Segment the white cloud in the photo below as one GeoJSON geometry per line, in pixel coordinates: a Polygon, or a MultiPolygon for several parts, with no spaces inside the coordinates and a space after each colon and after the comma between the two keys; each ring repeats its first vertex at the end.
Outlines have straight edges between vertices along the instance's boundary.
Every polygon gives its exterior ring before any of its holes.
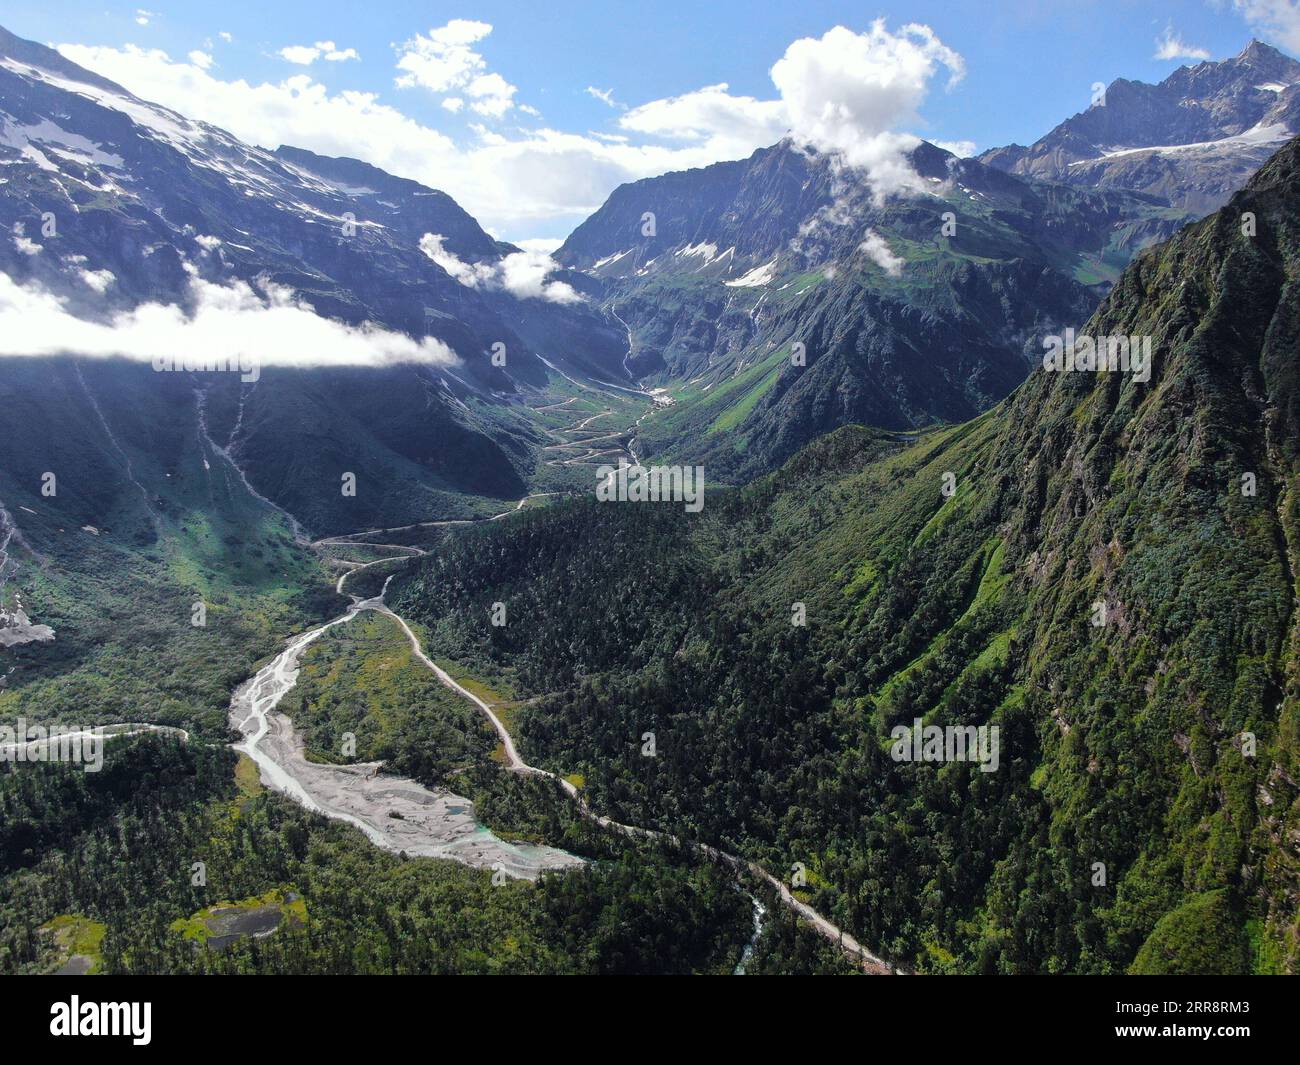
{"type": "Polygon", "coordinates": [[[749,153],[756,147],[772,143],[782,136],[787,126],[787,113],[781,101],[761,101],[752,97],[731,95],[725,82],[678,96],[654,101],[634,108],[619,118],[619,127],[638,133],[680,141],[711,143],[720,154],[718,158],[731,158],[749,153]]]}
{"type": "Polygon", "coordinates": [[[225,81],[192,64],[172,61],[164,51],[128,45],[122,49],[65,45],[59,50],[71,60],[116,80],[143,98],[162,102],[190,116],[199,117],[231,131],[245,141],[261,145],[297,144],[325,154],[358,156],[395,173],[428,181],[443,175],[429,170],[430,159],[457,155],[454,142],[437,131],[413,121],[393,108],[378,102],[376,95],[359,92],[331,93],[307,73],[296,74],[280,82],[251,85],[243,80],[225,81]]]}
{"type": "Polygon", "coordinates": [[[431,29],[427,35],[418,34],[400,46],[397,67],[401,73],[394,83],[400,88],[424,87],[436,93],[457,93],[471,98],[470,109],[487,117],[500,118],[514,106],[513,97],[518,89],[499,74],[487,71],[486,59],[471,47],[493,31],[489,23],[455,18],[444,26],[431,29]]]}
{"type": "Polygon", "coordinates": [[[1234,7],[1246,20],[1255,31],[1294,53],[1300,53],[1300,0],[1234,0],[1234,7]]]}
{"type": "Polygon", "coordinates": [[[953,141],[936,139],[930,142],[936,146],[961,158],[971,158],[977,153],[977,146],[975,142],[967,139],[953,141]]]}
{"type": "Polygon", "coordinates": [[[12,232],[13,243],[20,253],[30,256],[34,256],[42,252],[43,246],[25,236],[25,223],[19,222],[13,225],[12,232]]]}
{"type": "Polygon", "coordinates": [[[40,356],[69,353],[87,357],[121,357],[148,362],[184,355],[205,362],[253,363],[259,366],[386,365],[411,362],[450,365],[460,361],[448,346],[433,338],[416,339],[371,325],[352,326],[321,316],[286,288],[263,282],[259,291],[242,282],[222,286],[191,278],[188,307],[148,302],[103,322],[79,318],[68,310],[64,300],[33,285],[24,286],[0,273],[0,356],[40,356]]]}
{"type": "Polygon", "coordinates": [[[319,55],[319,50],[312,46],[286,46],[279,51],[280,56],[289,62],[299,65],[311,65],[319,55]]]}
{"type": "Polygon", "coordinates": [[[137,9],[135,19],[136,23],[141,26],[147,26],[152,18],[156,17],[156,13],[143,9],[137,9]]]}
{"type": "Polygon", "coordinates": [[[558,303],[580,302],[582,298],[568,283],[546,280],[559,267],[548,252],[533,246],[507,255],[496,261],[472,263],[464,262],[444,246],[445,237],[427,232],[419,243],[421,251],[465,287],[504,290],[519,298],[539,298],[558,303]]]}
{"type": "Polygon", "coordinates": [[[191,63],[203,70],[208,70],[212,67],[214,60],[212,55],[196,49],[188,53],[187,57],[191,63]]]}
{"type": "Polygon", "coordinates": [[[459,97],[446,97],[441,102],[441,106],[448,111],[454,114],[462,110],[464,106],[464,100],[459,97]]]}
{"type": "Polygon", "coordinates": [[[524,250],[504,256],[500,261],[501,283],[505,290],[520,298],[540,298],[556,303],[567,304],[581,302],[582,298],[568,283],[546,280],[559,266],[547,253],[524,250]]]}
{"type": "Polygon", "coordinates": [[[885,239],[873,230],[868,229],[859,249],[872,261],[881,267],[888,275],[899,276],[906,261],[893,253],[885,239]]]}
{"type": "Polygon", "coordinates": [[[110,285],[116,281],[116,275],[107,269],[95,271],[81,268],[78,272],[81,281],[98,294],[104,294],[110,285]]]}
{"type": "Polygon", "coordinates": [[[611,89],[601,89],[588,85],[584,91],[588,94],[612,108],[619,108],[621,105],[613,97],[613,93],[611,89]]]}
{"type": "Polygon", "coordinates": [[[558,249],[564,242],[562,238],[534,238],[517,242],[518,246],[527,251],[549,255],[558,249]]]}
{"type": "Polygon", "coordinates": [[[468,83],[471,77],[486,69],[486,63],[482,56],[469,47],[488,36],[492,30],[491,24],[455,18],[442,27],[429,30],[428,36],[419,34],[401,46],[397,66],[403,73],[397,80],[398,87],[422,86],[436,92],[444,92],[468,83]]]}
{"type": "MultiPolygon", "coordinates": [[[[736,146],[708,141],[680,147],[636,146],[542,128],[512,140],[500,138],[461,148],[440,131],[415,121],[370,93],[349,91],[333,93],[305,72],[277,82],[226,81],[188,62],[172,61],[164,51],[128,45],[121,49],[61,44],[64,56],[121,84],[143,99],[157,101],[186,114],[212,123],[255,145],[295,144],[326,155],[358,157],[388,171],[446,191],[488,228],[517,236],[519,229],[546,219],[570,229],[598,207],[617,184],[670,170],[701,166],[727,157],[736,146]]],[[[745,155],[759,145],[745,145],[745,155]]]]}
{"type": "Polygon", "coordinates": [[[219,31],[218,35],[225,43],[233,43],[233,37],[228,31],[219,31]]]}
{"type": "Polygon", "coordinates": [[[464,91],[474,102],[470,103],[471,110],[482,115],[498,118],[502,117],[514,105],[512,98],[517,89],[498,74],[489,73],[476,76],[466,85],[464,91]]]}
{"type": "Polygon", "coordinates": [[[293,45],[282,48],[278,54],[289,62],[298,65],[309,66],[319,59],[331,62],[360,59],[358,54],[354,48],[338,49],[333,41],[320,41],[312,45],[293,45]]]}
{"type": "Polygon", "coordinates": [[[963,57],[942,43],[928,26],[908,23],[894,35],[879,18],[865,31],[857,34],[839,25],[818,39],[806,38],[793,42],[770,72],[785,104],[796,136],[823,151],[839,151],[850,165],[866,170],[878,197],[916,185],[916,178],[902,153],[918,144],[918,137],[896,132],[897,126],[915,120],[932,78],[946,67],[949,89],[965,76],[963,57]]]}
{"type": "Polygon", "coordinates": [[[420,250],[429,258],[461,284],[470,287],[477,287],[493,275],[492,266],[485,264],[472,264],[462,261],[452,252],[444,247],[445,237],[439,234],[425,233],[419,243],[420,250]]]}
{"type": "Polygon", "coordinates": [[[1182,59],[1188,59],[1202,61],[1210,59],[1210,53],[1205,49],[1187,44],[1174,30],[1172,25],[1168,25],[1162,33],[1155,39],[1156,50],[1153,56],[1156,60],[1170,61],[1182,59]]]}

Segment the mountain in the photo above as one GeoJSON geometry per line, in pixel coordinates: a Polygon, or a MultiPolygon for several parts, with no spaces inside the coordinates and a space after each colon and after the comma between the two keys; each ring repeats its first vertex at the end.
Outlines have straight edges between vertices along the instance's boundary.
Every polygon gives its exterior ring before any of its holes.
{"type": "Polygon", "coordinates": [[[1201,215],[1220,207],[1275,150],[1300,128],[1300,63],[1259,41],[1252,41],[1239,55],[1227,60],[1181,67],[1157,85],[1120,78],[1107,87],[1100,102],[1066,120],[1030,147],[1013,145],[984,152],[980,161],[1009,173],[1083,187],[1137,191],[1156,196],[1173,207],[1201,215]]]}
{"type": "Polygon", "coordinates": [[[394,581],[389,600],[422,623],[435,653],[517,691],[516,728],[529,761],[583,779],[592,806],[613,817],[720,844],[782,871],[802,868],[813,905],[891,959],[927,972],[1296,972],[1300,967],[1300,615],[1298,607],[1300,403],[1295,362],[1300,330],[1300,138],[1287,143],[1223,209],[1135,258],[1079,333],[1151,343],[1150,366],[1052,372],[1042,364],[1007,400],[965,425],[902,435],[850,426],[819,439],[750,487],[712,493],[699,515],[677,506],[571,502],[469,532],[394,581]],[[917,722],[946,729],[992,727],[980,760],[910,758],[896,746],[917,722]],[[508,604],[509,625],[488,624],[492,602],[508,604]],[[647,578],[644,559],[669,560],[647,578]]]}
{"type": "Polygon", "coordinates": [[[703,464],[720,479],[741,480],[772,468],[818,435],[855,421],[898,430],[969,419],[1006,395],[1026,376],[1040,335],[1084,320],[1133,251],[1172,232],[1185,216],[1141,194],[1037,185],[924,143],[908,159],[920,186],[881,200],[863,173],[786,140],[745,159],[622,185],[557,251],[557,260],[603,280],[603,305],[628,325],[632,349],[628,369],[673,400],[640,423],[638,451],[703,464]]]}
{"type": "MultiPolygon", "coordinates": [[[[209,463],[234,464],[253,491],[291,514],[304,529],[320,533],[493,511],[526,493],[543,468],[542,449],[552,437],[525,400],[560,380],[548,361],[575,375],[611,377],[624,385],[625,334],[618,324],[570,287],[559,301],[506,288],[501,264],[520,250],[493,239],[447,195],[351,159],[330,159],[290,146],[268,151],[147,101],[44,48],[0,31],[0,266],[10,300],[56,299],[64,315],[99,324],[155,307],[186,316],[288,300],[332,324],[395,337],[391,344],[444,344],[454,355],[440,361],[401,360],[376,367],[331,366],[326,356],[312,369],[267,366],[253,383],[227,373],[168,375],[118,360],[76,368],[67,358],[0,362],[0,387],[30,399],[0,410],[0,500],[32,505],[40,471],[51,470],[48,439],[79,439],[88,449],[83,460],[103,467],[131,515],[129,523],[149,532],[151,502],[167,495],[174,444],[157,429],[173,416],[143,417],[156,404],[184,409],[188,435],[210,440],[209,463]],[[338,489],[343,473],[355,473],[359,491],[347,498],[338,489]],[[506,365],[493,364],[492,351],[506,351],[506,365]]],[[[91,507],[66,516],[72,522],[117,528],[91,507]]]]}

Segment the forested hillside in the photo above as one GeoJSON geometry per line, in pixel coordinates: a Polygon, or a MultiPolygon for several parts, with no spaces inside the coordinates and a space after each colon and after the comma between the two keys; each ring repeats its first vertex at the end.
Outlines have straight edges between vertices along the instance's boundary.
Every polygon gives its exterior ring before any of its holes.
{"type": "Polygon", "coordinates": [[[1155,363],[1148,382],[1131,373],[1038,373],[988,415],[914,440],[848,427],[807,447],[776,474],[742,490],[710,496],[704,512],[590,502],[548,509],[458,536],[392,585],[389,602],[424,623],[435,648],[533,696],[518,723],[526,756],[559,771],[583,773],[592,806],[621,820],[656,825],[755,855],[780,875],[802,862],[817,906],[876,950],[926,971],[1293,971],[1300,965],[1297,746],[1300,667],[1295,640],[1296,481],[1300,436],[1295,360],[1300,329],[1300,143],[1291,142],[1224,209],[1135,260],[1082,333],[1152,337],[1155,363]],[[927,723],[999,726],[1000,766],[896,762],[890,756],[889,728],[922,717],[927,723]],[[507,625],[490,626],[491,603],[507,604],[507,625]]]}
{"type": "MultiPolygon", "coordinates": [[[[730,973],[754,935],[751,901],[728,872],[680,850],[601,833],[574,816],[571,807],[501,773],[498,789],[519,789],[513,805],[539,812],[549,805],[573,826],[572,844],[594,859],[582,870],[525,881],[494,882],[492,874],[451,861],[390,855],[368,845],[356,830],[313,814],[261,788],[247,764],[234,774],[236,755],[224,748],[146,736],[112,744],[103,772],[88,775],[75,766],[49,764],[0,773],[0,972],[44,973],[74,960],[103,973],[730,973]],[[213,914],[265,908],[273,900],[287,915],[264,936],[210,937],[203,924],[213,914]]],[[[753,943],[749,972],[849,972],[833,947],[776,912],[753,943]]]]}

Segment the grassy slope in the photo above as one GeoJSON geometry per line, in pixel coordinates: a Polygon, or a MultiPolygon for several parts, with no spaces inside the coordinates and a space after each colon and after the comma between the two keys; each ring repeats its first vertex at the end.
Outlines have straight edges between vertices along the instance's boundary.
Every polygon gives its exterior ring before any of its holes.
{"type": "MultiPolygon", "coordinates": [[[[883,209],[876,228],[907,265],[897,277],[872,264],[842,266],[830,276],[821,272],[781,275],[762,288],[720,289],[718,278],[694,272],[694,260],[688,260],[686,274],[655,274],[625,282],[613,302],[630,299],[654,311],[644,339],[667,352],[670,363],[699,352],[722,317],[721,304],[745,306],[752,317],[762,306],[762,325],[716,343],[706,365],[691,382],[663,379],[678,401],[675,407],[653,413],[642,426],[642,438],[649,454],[667,453],[674,461],[708,461],[728,481],[770,469],[781,454],[750,450],[752,440],[771,435],[765,424],[777,415],[763,402],[765,395],[787,391],[801,370],[790,365],[789,345],[792,340],[811,342],[829,332],[818,318],[828,290],[844,291],[860,285],[890,300],[952,317],[971,312],[967,270],[1022,259],[1044,263],[1062,275],[1089,286],[1113,283],[1144,238],[1133,233],[1163,226],[1168,231],[1186,215],[1129,199],[1104,248],[1082,237],[1083,219],[1102,209],[1097,205],[1071,206],[1088,196],[1075,190],[1042,187],[1037,194],[1055,205],[1046,211],[1058,227],[1050,239],[1031,239],[1036,226],[1022,204],[971,195],[953,187],[934,208],[919,209],[906,199],[883,209]],[[942,208],[955,212],[956,235],[935,237],[933,231],[942,208]],[[699,433],[713,437],[705,457],[700,454],[699,433]]],[[[979,322],[983,310],[969,320],[968,328],[988,327],[994,336],[1006,330],[994,320],[979,322]]]]}
{"type": "Polygon", "coordinates": [[[193,395],[178,384],[126,400],[113,390],[127,386],[109,368],[87,364],[79,378],[70,362],[62,360],[6,368],[6,383],[23,394],[23,402],[5,405],[2,418],[9,443],[0,467],[0,498],[22,531],[24,545],[10,545],[17,566],[2,592],[9,601],[19,592],[33,621],[54,627],[54,642],[29,644],[4,652],[8,681],[0,691],[0,715],[72,722],[157,721],[224,730],[229,691],[288,635],[340,605],[312,555],[295,545],[285,517],[247,493],[236,473],[195,432],[193,395]],[[39,488],[44,470],[56,474],[56,495],[42,496],[39,488]],[[206,604],[206,625],[194,626],[196,602],[206,604]]]}

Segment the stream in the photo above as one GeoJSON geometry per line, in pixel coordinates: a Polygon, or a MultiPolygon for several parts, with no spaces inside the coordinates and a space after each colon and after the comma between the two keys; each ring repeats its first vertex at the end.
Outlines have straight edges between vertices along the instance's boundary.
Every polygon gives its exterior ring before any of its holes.
{"type": "Polygon", "coordinates": [[[376,845],[393,853],[454,859],[472,867],[496,870],[513,877],[534,880],[544,871],[582,865],[582,860],[556,848],[512,843],[502,840],[475,819],[471,800],[446,791],[430,789],[413,780],[381,773],[381,762],[340,765],[311,762],[306,758],[304,742],[288,717],[274,709],[297,681],[300,657],[309,645],[335,626],[351,621],[363,610],[387,611],[380,596],[363,600],[357,597],[344,615],[291,639],[286,648],[232,694],[229,721],[245,738],[234,746],[257,764],[263,784],[313,811],[355,825],[376,845]]]}

